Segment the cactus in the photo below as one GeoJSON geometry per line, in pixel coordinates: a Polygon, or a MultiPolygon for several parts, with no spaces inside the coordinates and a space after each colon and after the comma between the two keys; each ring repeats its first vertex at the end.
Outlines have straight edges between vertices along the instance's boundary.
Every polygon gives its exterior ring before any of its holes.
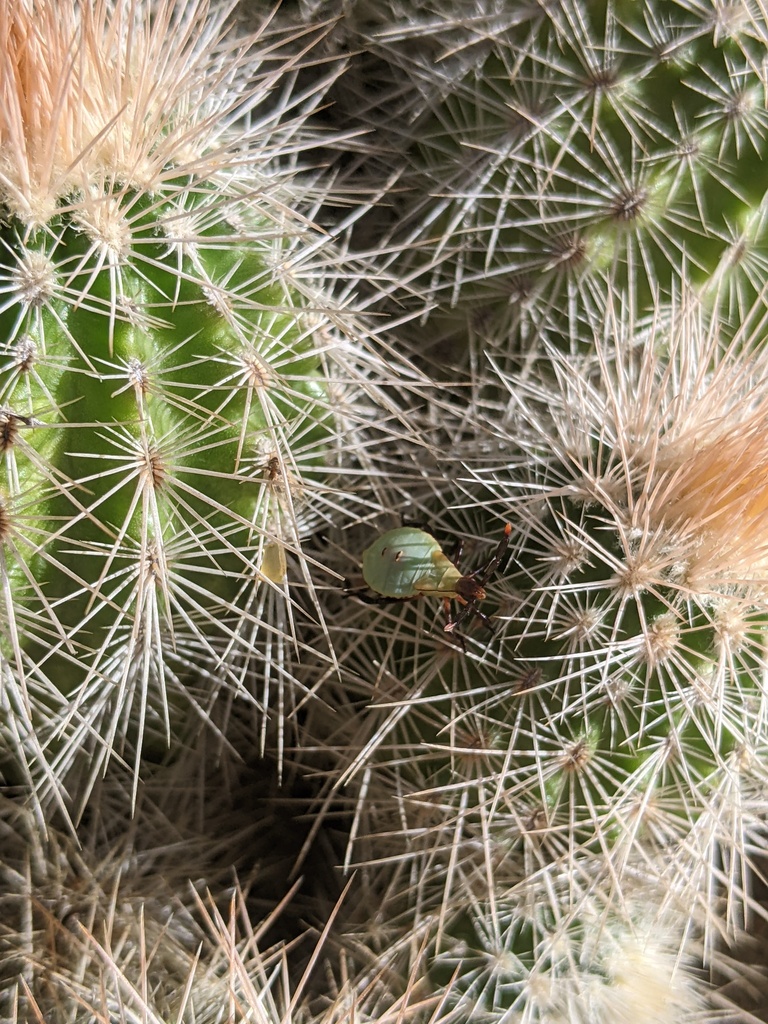
{"type": "MultiPolygon", "coordinates": [[[[426,600],[339,610],[336,624],[354,715],[328,725],[327,744],[347,751],[337,782],[356,795],[351,864],[390,859],[407,904],[391,917],[432,948],[434,991],[461,1015],[476,994],[464,956],[518,960],[486,1007],[489,1020],[552,1020],[535,984],[559,977],[548,939],[561,936],[571,963],[582,963],[586,923],[608,905],[632,905],[637,875],[648,875],[659,921],[669,907],[683,914],[673,945],[691,951],[685,923],[701,937],[703,959],[714,964],[759,908],[749,888],[762,869],[765,777],[762,454],[765,176],[765,17],[756,4],[562,3],[457,5],[411,5],[411,20],[360,3],[348,5],[342,22],[374,56],[400,106],[396,123],[386,123],[386,109],[362,106],[382,148],[370,165],[373,193],[392,177],[390,231],[370,236],[393,276],[382,307],[421,314],[397,339],[441,380],[457,380],[462,387],[434,398],[422,428],[445,456],[402,485],[391,511],[350,550],[360,553],[403,518],[428,529],[445,551],[452,534],[475,542],[475,565],[483,565],[505,520],[516,526],[514,559],[495,588],[499,627],[493,640],[480,626],[465,639],[466,654],[443,632],[441,603],[426,600]],[[462,28],[434,69],[432,44],[455,18],[462,28]]],[[[605,916],[610,930],[641,928],[631,913],[605,916]]]]}
{"type": "MultiPolygon", "coordinates": [[[[78,750],[89,750],[92,777],[116,750],[137,765],[146,741],[156,757],[172,737],[206,721],[221,691],[254,700],[266,716],[269,693],[279,691],[283,717],[303,697],[289,665],[307,644],[297,623],[323,622],[316,590],[324,569],[302,555],[302,539],[331,516],[348,515],[362,496],[341,505],[330,495],[344,444],[383,411],[373,381],[399,373],[392,359],[386,367],[333,295],[338,255],[309,219],[323,190],[298,164],[316,143],[306,120],[336,71],[331,69],[303,91],[286,87],[298,76],[297,40],[285,31],[245,39],[226,34],[229,9],[187,5],[55,3],[9,4],[0,17],[1,143],[2,410],[3,752],[6,772],[57,798],[78,750]],[[266,665],[253,687],[255,659],[266,665]]],[[[345,461],[347,474],[366,462],[363,444],[345,461]]]]}
{"type": "Polygon", "coordinates": [[[0,13],[2,247],[3,607],[2,771],[20,788],[0,794],[4,931],[0,941],[0,1006],[8,1019],[217,1019],[343,1023],[508,1024],[743,1019],[744,990],[719,990],[735,958],[760,904],[752,885],[764,872],[765,757],[765,357],[761,300],[765,25],[750,3],[503,3],[284,4],[255,41],[227,35],[230,8],[123,0],[109,4],[16,0],[0,13]],[[465,541],[459,579],[504,555],[482,579],[482,613],[446,621],[444,605],[464,597],[455,585],[389,587],[375,565],[361,568],[380,603],[363,603],[353,578],[363,552],[406,520],[424,558],[453,560],[451,538],[465,541]],[[378,133],[352,142],[351,181],[310,170],[356,133],[338,69],[324,58],[344,38],[389,88],[383,104],[371,89],[361,118],[378,133]],[[354,311],[395,300],[399,320],[364,332],[354,311]],[[338,217],[352,190],[386,195],[383,205],[338,217]],[[314,133],[327,95],[336,97],[344,128],[314,133]],[[440,387],[412,369],[402,352],[430,365],[440,387]]]}
{"type": "Polygon", "coordinates": [[[429,320],[434,356],[446,362],[445,339],[453,340],[452,358],[467,367],[467,339],[506,351],[511,337],[526,345],[543,335],[569,348],[604,306],[613,289],[630,286],[639,316],[672,295],[684,278],[737,323],[763,288],[766,242],[763,168],[766,144],[764,12],[749,1],[708,5],[676,0],[642,4],[607,0],[504,4],[495,3],[423,5],[410,18],[398,16],[393,3],[376,12],[362,0],[345,13],[343,29],[389,81],[380,105],[363,104],[361,117],[373,128],[380,158],[366,162],[372,194],[398,173],[386,203],[391,209],[390,230],[360,237],[378,248],[391,267],[400,317],[404,300],[421,322],[429,320]],[[394,95],[399,118],[390,117],[394,95]]]}
{"type": "MultiPolygon", "coordinates": [[[[357,794],[350,863],[392,860],[392,872],[411,879],[401,916],[417,934],[431,935],[434,983],[445,1002],[458,1008],[481,1002],[488,1021],[559,1021],[540,988],[561,983],[590,988],[615,937],[645,934],[672,916],[666,953],[690,956],[696,934],[704,957],[714,964],[756,911],[749,877],[761,868],[766,756],[764,669],[766,663],[764,449],[767,365],[760,328],[723,346],[718,320],[694,298],[646,323],[615,311],[579,358],[551,349],[535,368],[499,372],[509,403],[484,398],[462,416],[463,441],[431,469],[433,495],[415,484],[410,495],[440,536],[463,535],[476,553],[463,572],[483,564],[497,543],[500,521],[513,522],[512,557],[488,588],[483,610],[494,615],[496,632],[465,619],[463,645],[445,631],[441,604],[427,598],[377,607],[350,603],[337,626],[350,641],[342,658],[354,714],[331,728],[327,743],[348,753],[338,781],[357,794]],[[590,944],[597,919],[604,921],[607,946],[596,952],[590,944]],[[651,894],[637,895],[641,879],[651,894]]],[[[570,1020],[605,1019],[587,1002],[570,1020]]]]}
{"type": "MultiPolygon", "coordinates": [[[[749,888],[762,871],[765,744],[761,677],[764,658],[761,467],[762,340],[766,28],[763,13],[753,5],[564,3],[480,5],[420,5],[407,20],[363,3],[349,4],[341,22],[389,84],[381,107],[362,105],[380,150],[367,165],[372,193],[392,179],[390,229],[356,236],[388,261],[393,281],[382,308],[418,314],[397,342],[459,388],[433,397],[423,427],[443,457],[402,485],[389,515],[347,542],[352,558],[404,519],[428,529],[447,552],[452,535],[465,538],[482,566],[507,519],[515,524],[514,558],[496,586],[498,635],[468,629],[465,654],[443,631],[442,605],[428,600],[340,609],[335,622],[352,715],[329,724],[324,743],[346,753],[336,784],[355,801],[350,864],[390,861],[404,899],[389,912],[393,948],[409,934],[430,950],[432,991],[463,1020],[470,1005],[494,1022],[601,1018],[595,1003],[551,1003],[541,989],[588,992],[612,971],[588,940],[588,923],[600,918],[608,936],[639,935],[671,919],[667,953],[718,964],[760,910],[749,888]],[[433,43],[454,20],[462,26],[434,67],[433,43]],[[637,877],[648,880],[647,905],[638,914],[637,877]],[[386,120],[394,94],[399,118],[386,120]]],[[[711,1021],[718,997],[704,991],[699,1011],[675,1009],[673,1015],[711,1021]]],[[[622,1007],[627,1019],[646,1019],[629,1000],[622,1007]]]]}
{"type": "MultiPolygon", "coordinates": [[[[360,885],[363,870],[347,881],[335,912],[329,906],[333,893],[327,882],[332,872],[322,871],[313,879],[315,895],[299,892],[299,881],[284,889],[286,868],[296,866],[302,832],[315,832],[298,812],[291,828],[275,827],[283,812],[260,814],[277,792],[275,764],[238,769],[223,782],[190,783],[191,760],[150,776],[131,818],[129,793],[121,792],[115,776],[98,784],[91,819],[80,826],[78,841],[51,821],[43,834],[32,810],[0,796],[0,831],[3,837],[0,904],[5,925],[0,940],[0,1013],[13,1024],[37,1018],[69,1024],[143,1014],[154,1020],[216,1021],[223,1005],[231,1005],[232,1021],[260,1020],[270,1024],[296,1019],[314,1024],[345,1024],[354,1007],[360,1019],[375,1024],[407,1009],[411,1019],[450,1024],[465,1019],[471,999],[473,1019],[484,1020],[483,1006],[495,981],[503,988],[510,958],[501,956],[495,966],[489,954],[493,936],[485,935],[486,955],[470,946],[466,926],[460,936],[447,935],[446,948],[434,969],[436,976],[452,973],[457,954],[468,968],[453,991],[455,1007],[429,995],[425,987],[426,965],[413,943],[392,942],[396,919],[386,920],[396,907],[382,893],[360,885]],[[330,949],[342,938],[341,959],[349,973],[336,990],[327,984],[328,971],[311,973],[313,958],[332,960],[330,949]],[[337,935],[335,916],[346,917],[354,904],[358,938],[377,961],[359,970],[347,920],[346,937],[337,935]],[[399,981],[404,959],[410,959],[411,981],[399,981]],[[308,915],[318,928],[305,926],[308,915]]],[[[695,978],[675,974],[674,945],[658,921],[651,935],[612,926],[607,937],[595,919],[591,940],[584,942],[584,975],[566,963],[567,943],[560,942],[559,985],[538,984],[539,1000],[556,1022],[555,1010],[574,1008],[574,1022],[584,1006],[605,1008],[590,1019],[609,1022],[608,1010],[627,1008],[626,991],[640,1010],[666,999],[664,1023],[676,1010],[695,1023],[704,996],[695,978]],[[588,1003],[576,986],[587,977],[593,981],[588,1003]]],[[[328,834],[317,844],[327,851],[328,834]]]]}
{"type": "Polygon", "coordinates": [[[254,822],[253,812],[275,781],[275,765],[258,772],[242,771],[223,784],[195,786],[174,767],[150,777],[132,817],[130,792],[122,792],[115,776],[106,784],[100,781],[91,819],[81,827],[77,840],[52,819],[43,834],[31,809],[0,798],[3,860],[0,871],[4,933],[0,940],[0,1012],[4,1021],[22,1022],[39,1018],[65,1024],[146,1015],[155,1020],[215,1020],[233,994],[231,966],[240,961],[241,982],[234,984],[238,999],[247,1002],[253,989],[259,992],[264,1020],[278,1024],[280,993],[270,993],[269,969],[287,956],[274,937],[279,916],[273,907],[262,913],[260,894],[281,883],[275,876],[275,825],[268,814],[254,822]],[[259,889],[254,900],[239,885],[236,870],[241,868],[244,883],[258,862],[259,889]]]}

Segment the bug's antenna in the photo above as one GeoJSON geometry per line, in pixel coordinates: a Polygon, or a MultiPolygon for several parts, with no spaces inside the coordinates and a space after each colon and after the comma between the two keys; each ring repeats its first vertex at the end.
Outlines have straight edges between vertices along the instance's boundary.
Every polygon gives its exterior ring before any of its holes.
{"type": "Polygon", "coordinates": [[[503,535],[496,551],[484,568],[480,572],[480,584],[484,586],[496,571],[507,551],[512,529],[511,523],[506,523],[503,535]]]}

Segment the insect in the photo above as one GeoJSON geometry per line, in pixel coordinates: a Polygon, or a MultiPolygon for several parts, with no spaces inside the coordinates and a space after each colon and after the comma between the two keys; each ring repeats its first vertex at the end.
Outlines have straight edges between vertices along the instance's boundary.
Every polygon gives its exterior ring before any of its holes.
{"type": "Polygon", "coordinates": [[[459,545],[453,560],[445,554],[437,540],[424,530],[410,526],[399,527],[385,533],[366,549],[362,557],[363,577],[367,586],[377,597],[368,600],[412,600],[421,596],[442,598],[446,614],[445,632],[454,633],[458,625],[470,614],[476,615],[492,632],[494,628],[488,617],[477,608],[477,604],[486,598],[485,586],[498,567],[507,550],[512,524],[506,524],[502,537],[494,553],[485,565],[467,574],[463,574],[458,566],[461,550],[459,545]],[[454,599],[462,606],[456,617],[452,617],[450,603],[454,599]]]}

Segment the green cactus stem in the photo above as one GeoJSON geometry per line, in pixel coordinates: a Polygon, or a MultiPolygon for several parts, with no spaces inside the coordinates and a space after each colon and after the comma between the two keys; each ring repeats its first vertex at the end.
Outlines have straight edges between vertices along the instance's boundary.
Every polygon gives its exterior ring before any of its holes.
{"type": "Polygon", "coordinates": [[[518,348],[543,335],[568,349],[617,288],[628,288],[639,316],[670,297],[683,279],[737,322],[764,288],[766,236],[765,15],[748,0],[713,5],[674,0],[638,4],[621,0],[559,0],[544,4],[478,4],[470,18],[461,2],[423,9],[399,21],[391,4],[372,26],[366,24],[364,3],[353,6],[347,18],[358,46],[388,68],[389,90],[404,111],[393,125],[385,105],[364,114],[383,143],[380,158],[367,164],[374,190],[395,165],[401,169],[389,196],[392,227],[369,241],[390,262],[395,280],[390,294],[432,324],[428,338],[442,367],[446,359],[445,339],[454,341],[454,357],[466,366],[468,338],[506,350],[511,336],[518,348]],[[454,23],[457,29],[436,56],[433,43],[454,23]],[[419,50],[415,39],[429,39],[419,50]]]}
{"type": "Polygon", "coordinates": [[[270,681],[261,679],[257,699],[248,667],[260,658],[281,687],[293,685],[288,661],[305,646],[296,623],[323,621],[315,582],[323,566],[301,554],[305,535],[340,510],[331,486],[344,446],[351,469],[352,437],[378,399],[370,380],[383,366],[332,295],[339,258],[308,217],[322,194],[296,162],[315,143],[305,122],[335,70],[303,92],[284,87],[296,78],[297,60],[275,54],[287,41],[281,34],[242,39],[226,34],[228,7],[210,11],[207,4],[103,4],[38,2],[8,4],[0,16],[0,79],[4,98],[0,120],[0,418],[3,446],[0,513],[3,601],[1,640],[4,743],[41,787],[57,791],[70,753],[83,746],[96,752],[94,771],[125,741],[137,757],[146,733],[170,742],[174,715],[205,721],[220,689],[255,700],[265,713],[270,681]]]}

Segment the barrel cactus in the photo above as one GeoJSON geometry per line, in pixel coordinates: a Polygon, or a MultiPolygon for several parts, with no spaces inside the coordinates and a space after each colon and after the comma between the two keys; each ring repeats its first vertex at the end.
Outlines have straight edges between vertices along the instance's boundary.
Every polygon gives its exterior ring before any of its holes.
{"type": "Polygon", "coordinates": [[[305,534],[339,510],[328,492],[345,435],[347,473],[353,466],[351,438],[373,404],[362,392],[379,363],[331,295],[338,259],[310,218],[322,193],[299,164],[315,143],[306,121],[335,70],[302,91],[286,87],[299,73],[284,31],[244,39],[228,31],[228,8],[196,4],[90,3],[17,0],[0,14],[2,109],[0,116],[1,287],[2,557],[2,747],[10,778],[56,794],[77,749],[92,750],[91,772],[99,770],[115,748],[136,761],[148,736],[157,752],[184,719],[206,720],[220,691],[248,696],[265,715],[271,692],[278,693],[284,715],[300,697],[289,663],[305,644],[296,622],[322,622],[315,589],[323,570],[301,554],[305,534]],[[267,666],[253,684],[254,657],[267,666]]]}
{"type": "Polygon", "coordinates": [[[711,4],[674,0],[640,4],[618,0],[541,3],[412,4],[409,18],[395,5],[371,5],[361,0],[347,8],[341,24],[363,60],[376,62],[377,82],[387,80],[359,113],[382,151],[365,165],[373,193],[397,176],[386,203],[391,212],[390,228],[362,239],[389,256],[398,301],[429,322],[434,355],[445,363],[445,339],[453,340],[453,356],[466,366],[467,352],[493,343],[500,351],[544,335],[567,347],[578,343],[579,327],[600,311],[614,287],[630,286],[639,315],[671,294],[684,278],[737,320],[761,291],[765,274],[766,223],[764,163],[768,122],[764,101],[766,21],[761,6],[748,0],[711,4]]]}
{"type": "MultiPolygon", "coordinates": [[[[327,742],[347,754],[337,782],[357,800],[350,863],[391,859],[393,876],[407,880],[399,913],[435,956],[429,978],[460,1018],[471,1003],[483,1021],[612,1020],[616,1002],[557,1002],[607,983],[616,947],[636,940],[653,957],[703,957],[716,965],[756,911],[750,879],[762,870],[766,778],[765,677],[766,654],[764,448],[767,360],[759,328],[726,347],[716,319],[693,297],[646,323],[617,310],[598,326],[582,357],[551,351],[533,368],[498,372],[508,400],[480,396],[454,428],[464,436],[431,467],[432,493],[414,483],[409,496],[440,537],[465,537],[463,573],[484,565],[496,548],[504,521],[512,522],[511,556],[488,583],[482,607],[496,627],[465,617],[459,644],[437,599],[428,595],[377,607],[350,600],[338,627],[355,640],[343,657],[352,711],[345,723],[335,719],[327,742]],[[592,945],[599,930],[607,946],[592,945]]],[[[689,974],[690,994],[705,1019],[708,999],[689,974]]],[[[624,1003],[626,1019],[646,1019],[634,1004],[624,1003]]]]}
{"type": "MultiPolygon", "coordinates": [[[[366,239],[391,261],[393,296],[415,314],[399,342],[460,388],[435,402],[422,430],[443,426],[433,465],[403,487],[391,514],[358,539],[357,556],[405,519],[429,530],[447,553],[452,537],[465,537],[472,569],[488,560],[505,521],[513,522],[512,556],[482,608],[496,610],[496,634],[465,624],[464,649],[446,630],[441,602],[424,598],[339,612],[352,715],[330,726],[329,743],[348,752],[337,785],[356,799],[351,864],[389,858],[407,905],[391,915],[434,956],[425,988],[455,1008],[456,1019],[505,1021],[601,1019],[588,1001],[557,1008],[547,995],[567,975],[584,994],[612,971],[585,937],[597,917],[606,935],[647,934],[648,919],[637,910],[637,880],[649,882],[646,908],[659,926],[681,914],[667,937],[683,962],[691,952],[714,965],[761,910],[749,887],[764,874],[765,759],[763,502],[764,324],[766,21],[759,4],[625,3],[413,4],[410,19],[389,18],[361,0],[345,9],[351,32],[391,85],[381,104],[362,107],[382,150],[369,166],[374,190],[396,175],[389,230],[366,239]],[[398,121],[386,121],[390,94],[401,103],[398,121]],[[446,37],[442,61],[431,46],[446,37]],[[419,29],[430,42],[419,54],[419,29]]],[[[707,995],[697,1012],[667,1003],[673,1016],[710,1021],[716,1014],[707,995]]],[[[626,1019],[646,1019],[641,1010],[626,1003],[626,1019]]]]}

